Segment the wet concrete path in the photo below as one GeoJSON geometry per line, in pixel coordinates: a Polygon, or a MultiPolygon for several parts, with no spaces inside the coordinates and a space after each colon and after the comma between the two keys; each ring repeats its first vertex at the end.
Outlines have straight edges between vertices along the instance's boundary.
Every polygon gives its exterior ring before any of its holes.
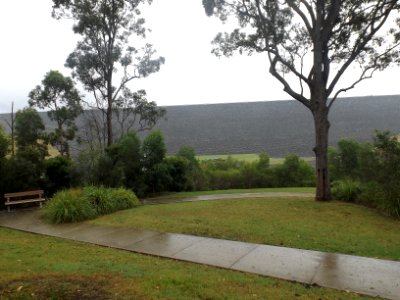
{"type": "Polygon", "coordinates": [[[142,202],[144,204],[164,204],[182,202],[205,201],[213,200],[230,199],[253,198],[262,198],[285,197],[296,197],[300,198],[304,197],[307,198],[314,197],[316,193],[296,192],[261,192],[257,193],[249,193],[227,194],[221,194],[207,195],[188,197],[175,198],[166,196],[167,197],[162,197],[143,199],[142,202]]]}
{"type": "Polygon", "coordinates": [[[8,213],[0,213],[0,226],[40,234],[89,243],[146,254],[209,265],[304,283],[353,292],[390,299],[400,299],[400,262],[338,254],[249,243],[179,234],[163,233],[158,232],[117,227],[98,226],[85,223],[80,223],[60,225],[51,225],[43,223],[39,217],[40,211],[20,211],[8,213]]]}

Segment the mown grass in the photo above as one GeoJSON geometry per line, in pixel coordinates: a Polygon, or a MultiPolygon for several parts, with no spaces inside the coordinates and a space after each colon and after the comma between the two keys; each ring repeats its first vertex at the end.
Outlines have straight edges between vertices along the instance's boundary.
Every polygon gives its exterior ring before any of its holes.
{"type": "Polygon", "coordinates": [[[217,190],[200,191],[188,192],[170,193],[159,197],[160,198],[174,198],[193,197],[207,195],[233,194],[250,193],[272,193],[276,192],[301,193],[315,193],[315,187],[284,187],[282,188],[266,188],[244,189],[239,189],[217,190]]]}
{"type": "Polygon", "coordinates": [[[309,198],[259,198],[255,199],[233,199],[184,203],[176,203],[165,205],[150,205],[120,212],[93,220],[94,224],[140,228],[165,232],[181,233],[258,243],[322,251],[400,260],[400,221],[380,215],[374,210],[352,204],[340,202],[321,203],[309,198]]]}
{"type": "MultiPolygon", "coordinates": [[[[230,155],[226,154],[223,154],[219,155],[198,155],[197,158],[201,161],[211,160],[222,159],[226,160],[229,156],[233,158],[234,159],[241,161],[251,162],[255,161],[259,159],[259,154],[232,154],[230,155]]],[[[278,165],[283,163],[284,162],[284,158],[270,158],[270,164],[273,165],[278,165]]],[[[314,159],[313,157],[302,157],[302,159],[303,159],[310,162],[315,160],[314,159]]]]}
{"type": "Polygon", "coordinates": [[[188,263],[141,255],[124,251],[36,235],[0,228],[0,299],[180,299],[325,299],[365,299],[369,298],[350,293],[294,283],[237,272],[188,263]]]}

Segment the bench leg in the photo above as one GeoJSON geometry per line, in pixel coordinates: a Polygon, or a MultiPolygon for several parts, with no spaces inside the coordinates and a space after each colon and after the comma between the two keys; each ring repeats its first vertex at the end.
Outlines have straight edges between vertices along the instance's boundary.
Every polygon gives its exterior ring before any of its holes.
{"type": "Polygon", "coordinates": [[[39,202],[40,208],[42,208],[42,202],[39,202]]]}
{"type": "Polygon", "coordinates": [[[10,209],[10,205],[8,205],[7,210],[8,208],[8,212],[12,211],[10,209]]]}

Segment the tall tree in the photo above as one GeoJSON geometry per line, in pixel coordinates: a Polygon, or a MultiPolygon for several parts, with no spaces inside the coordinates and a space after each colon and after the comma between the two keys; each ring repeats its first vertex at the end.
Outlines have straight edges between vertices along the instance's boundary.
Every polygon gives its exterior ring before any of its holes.
{"type": "Polygon", "coordinates": [[[15,155],[15,135],[14,131],[15,123],[14,106],[14,102],[12,102],[11,107],[11,119],[10,121],[6,120],[5,121],[9,127],[11,131],[11,142],[10,140],[11,146],[11,156],[14,157],[15,155]]]}
{"type": "Polygon", "coordinates": [[[58,71],[49,71],[45,76],[42,82],[42,86],[38,86],[29,93],[29,105],[37,107],[41,109],[49,109],[48,114],[49,118],[57,123],[57,127],[54,132],[50,134],[50,141],[53,146],[56,146],[62,156],[69,155],[69,146],[68,142],[74,138],[77,128],[74,122],[77,116],[82,112],[81,101],[79,93],[75,87],[74,83],[71,78],[65,77],[58,71]]]}
{"type": "Polygon", "coordinates": [[[269,60],[269,71],[283,86],[285,92],[308,108],[313,115],[315,127],[315,146],[317,181],[316,200],[327,200],[331,198],[327,156],[329,124],[328,112],[339,95],[353,88],[364,79],[371,78],[375,70],[382,70],[400,58],[398,50],[400,34],[398,30],[399,20],[397,19],[400,3],[396,0],[202,0],[207,16],[216,15],[223,21],[233,17],[238,19],[239,27],[230,33],[218,34],[214,41],[216,47],[213,51],[217,55],[230,56],[236,50],[250,54],[255,52],[266,53],[269,60]],[[346,81],[340,88],[339,82],[345,72],[354,66],[359,66],[359,75],[349,85],[346,81]]]}
{"type": "Polygon", "coordinates": [[[164,61],[163,57],[154,58],[155,51],[150,43],[138,48],[130,46],[134,35],[138,38],[145,38],[146,31],[144,19],[140,17],[140,11],[139,6],[143,3],[151,3],[151,0],[53,0],[53,14],[56,18],[63,16],[71,17],[76,21],[73,28],[74,32],[81,35],[82,39],[77,45],[75,51],[70,54],[65,65],[73,69],[73,73],[83,84],[86,90],[93,94],[97,107],[105,115],[106,123],[107,145],[111,145],[113,141],[113,111],[116,106],[116,102],[122,91],[128,89],[127,84],[132,80],[145,77],[159,70],[164,61]],[[115,75],[118,65],[123,71],[117,84],[115,75]]]}

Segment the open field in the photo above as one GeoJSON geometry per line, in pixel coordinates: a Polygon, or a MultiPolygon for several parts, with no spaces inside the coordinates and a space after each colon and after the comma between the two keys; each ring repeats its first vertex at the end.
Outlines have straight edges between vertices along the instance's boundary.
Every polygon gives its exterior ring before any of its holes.
{"type": "MultiPolygon", "coordinates": [[[[226,160],[229,156],[233,158],[234,159],[241,161],[251,162],[255,161],[259,159],[259,154],[230,154],[232,155],[226,154],[223,154],[219,155],[200,155],[196,157],[201,161],[213,160],[220,159],[226,160]]],[[[284,162],[284,158],[270,158],[270,164],[272,165],[276,165],[281,164],[284,162]]],[[[303,157],[301,158],[308,162],[312,162],[314,161],[314,157],[303,157]]]]}
{"type": "Polygon", "coordinates": [[[165,205],[150,205],[120,212],[96,219],[92,223],[96,224],[148,229],[157,231],[189,234],[265,244],[356,255],[400,260],[400,221],[380,215],[374,210],[352,204],[340,202],[331,202],[325,203],[317,202],[310,198],[255,198],[251,199],[234,199],[171,204],[165,205]]]}
{"type": "Polygon", "coordinates": [[[368,297],[338,291],[299,284],[237,272],[199,265],[137,254],[129,252],[69,241],[0,228],[0,299],[156,299],[302,299],[373,299],[368,297]]]}

